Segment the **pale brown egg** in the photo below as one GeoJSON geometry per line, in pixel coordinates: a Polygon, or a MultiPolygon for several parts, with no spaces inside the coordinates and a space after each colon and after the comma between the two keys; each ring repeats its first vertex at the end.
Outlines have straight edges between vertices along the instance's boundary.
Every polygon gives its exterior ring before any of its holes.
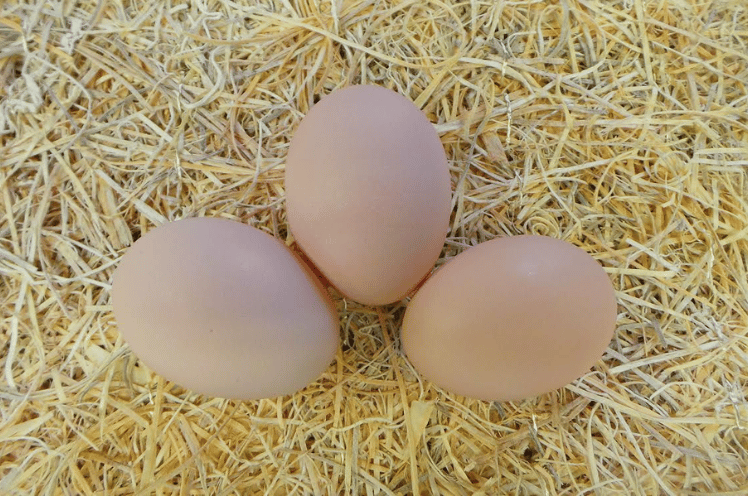
{"type": "Polygon", "coordinates": [[[377,86],[362,85],[334,91],[311,108],[296,130],[291,142],[286,165],[287,210],[290,229],[300,247],[331,283],[347,297],[364,304],[387,304],[402,299],[432,268],[441,251],[448,230],[451,205],[451,188],[446,156],[434,127],[414,104],[396,92],[377,86]]]}
{"type": "Polygon", "coordinates": [[[317,379],[333,360],[339,343],[337,314],[326,292],[304,264],[282,242],[259,230],[230,220],[210,218],[192,218],[165,224],[149,232],[135,242],[122,259],[114,276],[112,296],[115,317],[119,330],[137,357],[156,372],[184,387],[205,395],[239,399],[256,399],[290,394],[317,379]]]}
{"type": "Polygon", "coordinates": [[[567,242],[548,237],[523,235],[496,239],[471,247],[444,265],[421,287],[407,307],[402,328],[402,342],[405,353],[415,368],[429,380],[449,391],[476,399],[506,401],[532,397],[562,387],[587,372],[604,353],[614,333],[617,311],[616,297],[609,278],[599,263],[585,251],[567,242]]]}

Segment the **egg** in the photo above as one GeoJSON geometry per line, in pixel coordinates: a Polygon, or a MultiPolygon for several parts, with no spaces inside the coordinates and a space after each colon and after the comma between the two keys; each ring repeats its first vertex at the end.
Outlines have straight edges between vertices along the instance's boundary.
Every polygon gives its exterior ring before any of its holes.
{"type": "Polygon", "coordinates": [[[121,334],[132,350],[146,365],[167,379],[201,394],[225,398],[248,399],[275,397],[292,393],[317,379],[332,361],[339,344],[338,317],[329,296],[307,267],[280,241],[259,230],[237,222],[214,218],[191,218],[165,224],[150,231],[135,242],[124,255],[114,275],[111,296],[115,319],[121,334]]]}
{"type": "Polygon", "coordinates": [[[299,246],[333,286],[350,299],[369,305],[386,304],[400,300],[430,272],[441,251],[448,230],[451,207],[450,177],[444,149],[433,126],[422,112],[408,99],[393,91],[378,86],[360,85],[334,91],[314,105],[295,130],[287,155],[285,177],[288,224],[299,246]]]}
{"type": "Polygon", "coordinates": [[[453,393],[482,400],[508,401],[528,398],[560,388],[587,372],[604,353],[614,333],[617,311],[615,292],[608,276],[600,264],[585,251],[565,241],[543,236],[522,235],[495,239],[467,249],[439,269],[418,291],[408,305],[403,321],[401,339],[403,350],[414,367],[427,379],[453,393]]]}

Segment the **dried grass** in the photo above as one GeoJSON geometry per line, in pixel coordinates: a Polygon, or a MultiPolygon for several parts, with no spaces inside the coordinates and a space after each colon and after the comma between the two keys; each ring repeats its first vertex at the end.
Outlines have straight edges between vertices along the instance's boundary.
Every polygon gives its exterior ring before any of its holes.
{"type": "Polygon", "coordinates": [[[1,358],[0,494],[422,494],[603,495],[748,494],[748,103],[748,9],[743,1],[644,0],[539,2],[350,0],[139,2],[9,0],[0,7],[0,291],[1,358]],[[589,374],[560,391],[522,402],[495,404],[459,398],[420,381],[400,351],[397,339],[404,305],[373,309],[339,300],[344,345],[324,377],[293,397],[242,403],[197,396],[163,380],[139,365],[116,331],[109,303],[110,276],[120,256],[141,231],[185,215],[232,218],[262,228],[291,244],[284,215],[283,165],[290,133],[318,96],[352,83],[375,83],[395,89],[413,99],[435,123],[450,158],[455,193],[452,229],[440,263],[480,240],[522,233],[542,233],[570,240],[598,258],[613,278],[620,303],[617,333],[602,361],[589,374]]]}

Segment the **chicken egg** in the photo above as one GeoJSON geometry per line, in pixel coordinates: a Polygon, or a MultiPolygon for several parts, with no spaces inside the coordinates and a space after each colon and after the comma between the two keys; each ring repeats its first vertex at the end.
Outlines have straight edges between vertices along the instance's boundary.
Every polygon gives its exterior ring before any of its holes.
{"type": "Polygon", "coordinates": [[[119,330],[137,357],[156,372],[184,387],[205,395],[239,399],[256,399],[290,394],[318,378],[334,358],[339,342],[337,313],[325,290],[304,264],[282,242],[259,230],[230,220],[211,218],[189,218],[160,226],[139,238],[124,255],[114,275],[112,294],[113,311],[119,330]]]}
{"type": "Polygon", "coordinates": [[[544,236],[523,235],[496,239],[471,247],[444,265],[419,289],[407,307],[402,328],[402,347],[414,367],[426,378],[449,391],[476,399],[506,401],[532,397],[562,387],[587,372],[605,351],[614,333],[617,311],[615,292],[608,276],[599,263],[585,251],[564,241],[544,236]]]}
{"type": "Polygon", "coordinates": [[[451,206],[450,178],[444,149],[433,126],[418,108],[404,96],[379,86],[359,85],[334,91],[312,107],[294,133],[287,156],[286,173],[287,214],[290,229],[300,247],[332,285],[350,299],[366,304],[379,305],[400,300],[429,273],[440,253],[448,231],[451,206]]]}

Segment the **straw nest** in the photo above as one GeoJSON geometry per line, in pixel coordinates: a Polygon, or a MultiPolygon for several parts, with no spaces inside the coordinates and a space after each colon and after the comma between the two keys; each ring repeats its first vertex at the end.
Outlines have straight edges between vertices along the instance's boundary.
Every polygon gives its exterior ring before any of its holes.
{"type": "Polygon", "coordinates": [[[748,494],[748,177],[748,10],[744,1],[534,1],[362,0],[135,2],[10,0],[0,7],[0,292],[1,361],[0,494],[313,494],[656,495],[748,494]],[[452,227],[440,264],[468,246],[498,236],[538,233],[566,239],[594,254],[612,277],[620,304],[617,331],[604,357],[588,374],[561,390],[522,402],[494,404],[457,397],[419,379],[400,352],[398,336],[405,303],[374,309],[339,300],[343,347],[321,380],[293,396],[247,403],[197,396],[144,369],[121,339],[111,313],[109,293],[113,268],[136,236],[160,223],[188,216],[224,217],[251,224],[291,243],[284,214],[284,159],[292,130],[319,96],[356,82],[380,84],[410,97],[434,122],[450,159],[454,196],[452,227]]]}

